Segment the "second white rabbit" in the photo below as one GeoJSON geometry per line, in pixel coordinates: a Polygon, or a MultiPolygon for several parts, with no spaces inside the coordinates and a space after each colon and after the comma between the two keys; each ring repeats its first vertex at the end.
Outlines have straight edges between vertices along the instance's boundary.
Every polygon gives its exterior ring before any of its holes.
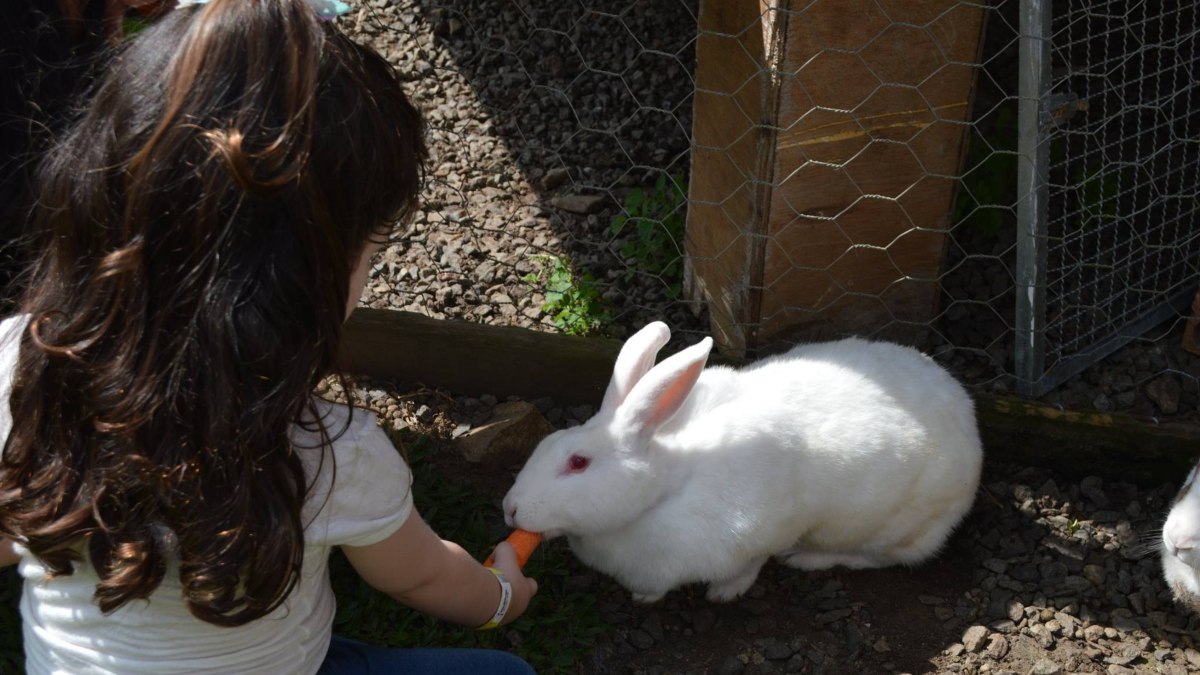
{"type": "Polygon", "coordinates": [[[856,568],[918,563],[934,555],[973,504],[982,467],[982,452],[971,399],[960,384],[932,360],[909,347],[857,339],[801,346],[741,369],[705,366],[712,343],[710,337],[654,365],[657,353],[670,339],[666,324],[652,323],[630,338],[619,353],[601,408],[586,424],[551,434],[537,447],[503,501],[508,525],[553,536],[566,535],[573,551],[586,564],[615,578],[641,601],[652,602],[683,583],[705,582],[710,600],[731,600],[748,590],[771,555],[794,567],[811,571],[841,565],[856,568]]]}
{"type": "Polygon", "coordinates": [[[1196,463],[1173,503],[1163,527],[1161,557],[1163,574],[1177,602],[1200,614],[1200,463],[1196,463]]]}

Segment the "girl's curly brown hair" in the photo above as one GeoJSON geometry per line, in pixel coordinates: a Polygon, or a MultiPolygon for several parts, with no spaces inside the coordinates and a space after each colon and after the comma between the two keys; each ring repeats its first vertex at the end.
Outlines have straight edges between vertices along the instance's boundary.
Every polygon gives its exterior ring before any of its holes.
{"type": "Polygon", "coordinates": [[[187,606],[200,620],[233,627],[263,616],[280,605],[297,582],[305,546],[301,510],[309,485],[288,433],[293,424],[316,417],[311,391],[335,367],[353,266],[370,238],[385,235],[393,223],[414,209],[426,155],[422,122],[386,61],[319,20],[305,0],[215,0],[210,4],[176,10],[125,46],[79,117],[40,166],[35,221],[41,246],[20,311],[28,315],[10,401],[14,422],[0,465],[0,533],[24,544],[55,575],[71,574],[85,556],[101,578],[94,595],[104,612],[151,595],[165,575],[167,559],[178,558],[187,606]]]}

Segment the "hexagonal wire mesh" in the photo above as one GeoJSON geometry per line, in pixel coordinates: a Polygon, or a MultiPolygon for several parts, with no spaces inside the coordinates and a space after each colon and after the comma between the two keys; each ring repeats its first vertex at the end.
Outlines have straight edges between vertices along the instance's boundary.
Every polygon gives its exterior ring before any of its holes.
{"type": "MultiPolygon", "coordinates": [[[[393,60],[428,116],[433,157],[424,209],[403,241],[382,256],[364,302],[444,317],[581,333],[622,332],[661,317],[686,341],[734,326],[749,353],[783,342],[852,333],[916,341],[974,385],[1040,395],[1154,326],[1175,339],[1185,317],[1180,311],[1195,289],[1199,109],[1194,68],[1198,30],[1194,5],[1107,1],[1058,6],[1039,1],[894,3],[883,0],[758,3],[717,2],[629,0],[564,2],[545,0],[370,0],[341,22],[393,60]]],[[[1178,349],[1155,347],[1118,373],[1090,377],[1101,390],[1071,393],[1085,406],[1137,388],[1167,371],[1183,377],[1183,399],[1195,398],[1194,366],[1178,349]]]]}
{"type": "Polygon", "coordinates": [[[1080,3],[1050,15],[1049,2],[1035,4],[1029,15],[1042,14],[1030,29],[1048,35],[1050,76],[1037,86],[1040,106],[1036,140],[1026,142],[1044,180],[1038,186],[1044,207],[1029,214],[1046,222],[1035,230],[1047,251],[1026,264],[1045,264],[1045,273],[1030,274],[1045,306],[1043,317],[1030,312],[1025,330],[1034,338],[1018,373],[1034,394],[1054,386],[1185,307],[1195,292],[1200,239],[1198,227],[1200,179],[1200,87],[1195,76],[1199,28],[1196,3],[1102,2],[1080,3]]]}

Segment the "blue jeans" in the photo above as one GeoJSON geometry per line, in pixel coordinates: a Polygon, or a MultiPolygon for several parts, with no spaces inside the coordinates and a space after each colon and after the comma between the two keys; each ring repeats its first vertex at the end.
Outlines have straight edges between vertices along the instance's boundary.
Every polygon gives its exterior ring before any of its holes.
{"type": "Polygon", "coordinates": [[[395,648],[377,647],[340,637],[334,636],[318,675],[372,675],[386,673],[453,675],[535,675],[534,669],[516,655],[497,650],[448,648],[395,648]]]}

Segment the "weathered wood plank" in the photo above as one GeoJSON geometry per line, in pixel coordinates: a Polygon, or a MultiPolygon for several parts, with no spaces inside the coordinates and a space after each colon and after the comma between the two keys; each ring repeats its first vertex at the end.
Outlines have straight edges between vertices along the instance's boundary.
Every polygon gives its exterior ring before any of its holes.
{"type": "Polygon", "coordinates": [[[544,333],[513,327],[499,327],[461,321],[443,321],[408,312],[358,308],[346,323],[340,362],[346,371],[415,382],[467,395],[492,394],[499,396],[513,395],[528,398],[549,396],[564,401],[598,401],[602,396],[621,342],[544,333]]]}
{"type": "Polygon", "coordinates": [[[764,241],[761,237],[769,185],[759,180],[774,144],[775,128],[762,122],[770,118],[775,89],[769,75],[773,65],[766,61],[770,51],[765,45],[769,32],[764,30],[758,1],[705,0],[701,6],[696,51],[697,64],[692,136],[691,171],[687,220],[685,292],[690,300],[707,303],[714,337],[725,349],[737,353],[753,339],[745,333],[753,330],[759,293],[764,241]]]}
{"type": "MultiPolygon", "coordinates": [[[[347,322],[342,361],[348,371],[418,383],[459,394],[513,396],[532,399],[549,396],[561,402],[599,404],[621,342],[608,339],[584,338],[463,322],[438,320],[407,312],[359,308],[347,322]]],[[[1191,462],[1200,454],[1200,426],[1180,423],[1159,423],[1117,414],[1063,411],[1034,401],[977,393],[974,399],[988,457],[1048,466],[1073,475],[1095,474],[1147,482],[1180,480],[1191,462]]],[[[714,362],[736,363],[716,356],[714,362]]]]}
{"type": "Polygon", "coordinates": [[[1054,468],[1072,476],[1101,475],[1145,483],[1182,480],[1190,466],[1200,454],[1200,426],[1182,422],[1156,422],[1127,415],[1089,411],[1067,411],[1035,401],[980,393],[975,395],[977,415],[987,455],[1054,468]]]}

